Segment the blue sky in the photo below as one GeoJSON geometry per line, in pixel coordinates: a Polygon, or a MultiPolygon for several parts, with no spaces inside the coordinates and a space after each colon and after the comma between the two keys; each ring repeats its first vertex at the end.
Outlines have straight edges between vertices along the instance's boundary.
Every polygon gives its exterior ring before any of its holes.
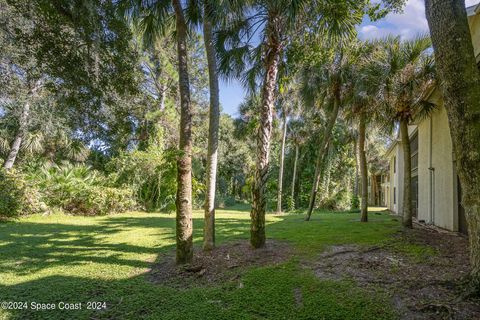
{"type": "MultiPolygon", "coordinates": [[[[413,37],[418,34],[428,32],[428,26],[425,18],[424,5],[424,0],[408,0],[402,14],[390,14],[385,18],[379,21],[373,23],[367,19],[357,28],[359,38],[365,40],[367,39],[382,38],[388,35],[399,35],[403,38],[407,39],[413,37]]],[[[238,107],[244,99],[245,92],[241,85],[238,81],[234,80],[229,81],[228,83],[222,80],[220,84],[220,101],[224,112],[235,117],[238,116],[238,107]]],[[[470,6],[479,3],[480,0],[466,0],[466,6],[470,6]]]]}

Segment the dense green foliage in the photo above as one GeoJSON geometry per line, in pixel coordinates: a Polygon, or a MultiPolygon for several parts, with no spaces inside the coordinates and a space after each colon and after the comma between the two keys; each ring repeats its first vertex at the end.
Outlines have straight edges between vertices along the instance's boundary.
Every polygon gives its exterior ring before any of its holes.
{"type": "Polygon", "coordinates": [[[40,212],[46,210],[46,205],[41,202],[40,195],[32,183],[32,182],[26,179],[25,175],[15,171],[7,171],[1,168],[0,169],[0,218],[4,217],[11,218],[40,212]]]}
{"type": "Polygon", "coordinates": [[[73,165],[66,163],[60,166],[56,165],[46,166],[32,174],[31,179],[41,191],[42,198],[49,206],[60,208],[71,214],[92,215],[100,215],[117,212],[124,212],[134,208],[135,202],[131,191],[128,187],[118,188],[107,187],[107,179],[99,173],[84,165],[73,165]]]}
{"type": "Polygon", "coordinates": [[[174,211],[175,207],[176,177],[176,168],[174,160],[174,154],[157,150],[153,150],[153,146],[144,150],[136,150],[129,153],[124,153],[113,159],[107,166],[109,172],[111,172],[109,178],[112,184],[119,187],[131,187],[135,192],[137,202],[143,206],[148,211],[159,209],[165,211],[174,211]]]}
{"type": "MultiPolygon", "coordinates": [[[[15,138],[22,138],[14,166],[40,182],[40,190],[47,204],[71,212],[87,214],[103,214],[130,207],[133,198],[137,207],[150,211],[160,210],[170,212],[175,208],[179,108],[178,76],[176,72],[176,48],[168,22],[164,28],[142,8],[126,20],[115,14],[115,1],[95,2],[69,1],[61,4],[30,0],[30,7],[10,1],[2,0],[2,50],[0,64],[6,90],[2,91],[0,102],[0,153],[3,159],[9,158],[15,138]],[[73,183],[76,189],[63,182],[54,187],[45,172],[59,178],[65,168],[83,168],[97,178],[73,183]],[[30,103],[29,116],[24,124],[20,120],[26,102],[30,103]],[[32,81],[27,83],[19,70],[32,73],[32,81]],[[66,37],[58,40],[60,27],[70,31],[66,37]],[[112,202],[126,202],[118,208],[110,207],[112,202]],[[76,41],[85,45],[78,48],[71,46],[76,41]],[[39,86],[32,96],[32,83],[39,86]],[[101,201],[101,195],[110,198],[101,201]]],[[[332,84],[339,73],[337,67],[340,38],[354,36],[352,26],[366,14],[373,19],[381,17],[389,10],[399,10],[401,1],[384,1],[384,8],[365,1],[354,4],[347,1],[338,7],[323,6],[314,13],[326,12],[320,25],[314,26],[308,35],[300,36],[295,28],[283,36],[289,42],[282,54],[284,61],[279,70],[278,93],[271,145],[269,178],[266,188],[268,209],[274,209],[277,198],[282,123],[287,122],[287,136],[283,175],[283,209],[292,210],[308,206],[318,149],[332,106],[332,84]],[[299,152],[295,180],[292,175],[297,148],[299,152]],[[335,30],[322,27],[336,19],[335,30]],[[325,32],[343,37],[318,38],[325,32]]],[[[259,123],[257,108],[260,102],[259,82],[262,78],[259,47],[236,51],[233,44],[252,40],[234,33],[249,29],[254,20],[244,25],[232,24],[238,17],[224,25],[225,19],[219,16],[216,36],[220,57],[220,68],[225,76],[243,76],[251,90],[240,110],[238,119],[223,114],[220,119],[216,203],[218,207],[228,207],[239,201],[250,201],[255,165],[255,136],[259,123]],[[243,62],[235,58],[252,51],[252,55],[243,62]]],[[[334,210],[357,208],[355,189],[358,173],[355,166],[354,133],[348,97],[351,84],[345,76],[341,113],[335,125],[325,158],[316,206],[334,210]]],[[[207,155],[208,117],[208,89],[207,64],[202,36],[192,29],[188,41],[190,83],[193,108],[193,207],[200,208],[204,205],[207,155]]],[[[341,63],[342,72],[348,75],[361,47],[359,42],[345,53],[341,63]]],[[[186,12],[192,26],[199,22],[199,10],[193,2],[186,12]]],[[[312,23],[303,13],[287,19],[293,26],[312,23]]],[[[368,157],[373,169],[377,170],[378,154],[371,152],[368,157]]],[[[377,140],[384,133],[371,130],[370,141],[377,140]]],[[[247,15],[246,6],[222,8],[226,10],[238,10],[247,15]]],[[[128,16],[128,2],[118,2],[123,12],[128,16]]],[[[259,10],[272,10],[273,2],[260,5],[259,10]]],[[[161,2],[151,2],[152,6],[161,6],[161,2]]]]}

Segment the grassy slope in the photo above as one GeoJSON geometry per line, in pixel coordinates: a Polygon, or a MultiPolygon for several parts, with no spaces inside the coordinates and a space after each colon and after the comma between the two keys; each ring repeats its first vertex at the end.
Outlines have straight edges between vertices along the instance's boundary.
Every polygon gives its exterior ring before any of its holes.
{"type": "MultiPolygon", "coordinates": [[[[174,249],[174,215],[143,213],[129,213],[105,217],[32,216],[17,222],[0,224],[0,301],[19,301],[51,303],[63,302],[107,301],[108,309],[101,311],[85,310],[85,303],[81,311],[0,311],[0,319],[89,319],[134,319],[138,318],[153,319],[390,319],[395,316],[385,295],[367,293],[350,282],[319,281],[310,270],[300,266],[299,260],[313,259],[328,245],[345,243],[376,244],[386,241],[390,235],[399,229],[398,223],[386,215],[371,215],[369,224],[358,223],[358,214],[315,214],[311,222],[305,222],[301,215],[268,216],[267,237],[288,240],[297,248],[298,254],[289,261],[278,266],[250,269],[242,280],[243,287],[239,288],[233,283],[208,288],[176,289],[150,284],[144,275],[160,251],[174,249]],[[303,292],[303,307],[296,306],[294,290],[303,292]]],[[[245,211],[217,211],[217,240],[248,239],[249,214],[245,211]]],[[[197,211],[194,216],[195,240],[198,245],[201,241],[202,213],[197,211]]]]}

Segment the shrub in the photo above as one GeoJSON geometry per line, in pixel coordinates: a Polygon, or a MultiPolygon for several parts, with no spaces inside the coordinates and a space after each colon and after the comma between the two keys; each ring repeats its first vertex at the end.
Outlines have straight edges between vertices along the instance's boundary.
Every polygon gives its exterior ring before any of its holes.
{"type": "Polygon", "coordinates": [[[35,189],[31,183],[21,174],[13,170],[7,171],[1,168],[0,169],[0,216],[3,217],[10,218],[44,211],[48,210],[47,206],[40,201],[40,196],[37,189],[35,189]]]}
{"type": "Polygon", "coordinates": [[[63,209],[68,212],[73,214],[90,215],[103,215],[116,212],[122,212],[133,209],[135,205],[131,190],[96,186],[89,187],[84,187],[73,192],[68,198],[63,201],[63,209]]]}
{"type": "Polygon", "coordinates": [[[286,197],[287,209],[289,212],[294,211],[295,211],[295,199],[291,196],[290,195],[286,197]]]}
{"type": "Polygon", "coordinates": [[[331,211],[343,211],[348,210],[350,209],[351,201],[351,193],[344,189],[341,189],[329,197],[325,198],[320,201],[320,207],[331,211]]]}
{"type": "Polygon", "coordinates": [[[232,196],[225,196],[221,195],[216,197],[216,206],[220,208],[225,208],[233,206],[236,204],[236,199],[232,196]]]}
{"type": "Polygon", "coordinates": [[[358,210],[360,206],[360,201],[358,196],[354,195],[352,195],[351,202],[351,210],[358,210]]]}
{"type": "Polygon", "coordinates": [[[103,176],[89,167],[84,165],[74,165],[65,163],[60,166],[56,165],[45,166],[40,171],[30,177],[32,180],[36,181],[42,190],[42,197],[49,205],[61,208],[67,212],[74,214],[87,215],[102,215],[115,212],[121,212],[129,210],[135,207],[135,203],[132,192],[129,188],[125,187],[121,188],[114,188],[105,186],[107,180],[103,176]]]}
{"type": "Polygon", "coordinates": [[[335,198],[324,198],[326,199],[322,199],[320,203],[320,208],[332,211],[337,209],[337,205],[336,200],[335,198]]]}
{"type": "Polygon", "coordinates": [[[120,187],[127,185],[133,189],[135,198],[147,211],[161,210],[170,211],[175,210],[176,186],[176,177],[177,173],[176,168],[175,153],[172,151],[165,151],[158,149],[152,147],[144,151],[137,150],[129,153],[125,153],[113,159],[107,166],[110,173],[109,178],[113,187],[120,187]]]}

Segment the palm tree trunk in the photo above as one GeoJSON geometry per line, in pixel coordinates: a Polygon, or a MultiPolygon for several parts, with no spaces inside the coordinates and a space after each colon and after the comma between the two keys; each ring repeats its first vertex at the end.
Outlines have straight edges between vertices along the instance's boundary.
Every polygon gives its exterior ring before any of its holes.
{"type": "Polygon", "coordinates": [[[215,244],[215,230],[214,226],[215,220],[215,203],[216,181],[218,146],[218,137],[220,110],[219,95],[219,88],[217,68],[213,38],[212,25],[208,19],[204,18],[203,28],[205,45],[208,64],[209,76],[210,100],[209,126],[208,147],[206,175],[206,181],[207,187],[204,217],[204,238],[203,249],[207,251],[212,250],[215,244]]]}
{"type": "Polygon", "coordinates": [[[326,158],[324,162],[324,172],[325,173],[321,174],[325,176],[323,183],[324,187],[324,192],[323,199],[328,199],[330,196],[330,189],[331,175],[332,159],[334,155],[333,154],[333,148],[332,144],[328,143],[330,144],[327,147],[328,152],[327,150],[326,158]]]}
{"type": "MultiPolygon", "coordinates": [[[[291,198],[293,202],[294,204],[295,202],[295,187],[297,172],[297,166],[299,155],[299,146],[297,143],[295,146],[295,155],[294,164],[292,181],[291,186],[291,198]]],[[[292,209],[294,209],[293,207],[292,209]]]]}
{"type": "Polygon", "coordinates": [[[23,105],[23,109],[19,121],[19,127],[11,146],[9,153],[3,166],[4,169],[8,170],[12,168],[14,164],[21,146],[26,130],[30,109],[30,102],[28,101],[23,105]]]}
{"type": "Polygon", "coordinates": [[[279,168],[278,190],[277,199],[277,213],[281,213],[282,211],[282,202],[283,180],[284,164],[285,150],[285,146],[287,131],[287,118],[285,114],[284,113],[283,120],[283,129],[281,145],[280,163],[279,168]]]}
{"type": "Polygon", "coordinates": [[[360,165],[361,185],[362,185],[361,192],[361,222],[368,222],[368,171],[365,150],[366,126],[366,114],[362,111],[360,114],[358,144],[358,152],[360,165]]]}
{"type": "MultiPolygon", "coordinates": [[[[353,191],[353,195],[358,198],[359,191],[359,187],[360,173],[359,175],[360,169],[359,159],[358,146],[358,141],[359,137],[355,137],[354,142],[354,146],[355,166],[355,173],[353,191]]],[[[357,209],[359,208],[354,208],[357,209]]]]}
{"type": "MultiPolygon", "coordinates": [[[[324,149],[319,149],[319,153],[317,157],[316,164],[315,163],[314,183],[311,192],[310,200],[307,215],[305,219],[307,221],[309,221],[315,205],[316,197],[318,190],[321,178],[321,166],[323,162],[323,159],[325,151],[324,149]]],[[[322,139],[321,143],[318,145],[322,146],[324,145],[323,140],[325,139],[322,139]]]]}
{"type": "Polygon", "coordinates": [[[160,84],[160,100],[159,107],[160,111],[163,111],[165,108],[165,102],[166,98],[167,86],[164,84],[160,84]]]}
{"type": "Polygon", "coordinates": [[[273,120],[273,110],[275,99],[275,91],[281,48],[277,37],[275,34],[274,18],[270,18],[267,27],[269,31],[267,49],[264,60],[266,70],[263,84],[260,109],[260,121],[257,133],[257,153],[255,173],[252,189],[251,230],[251,236],[250,240],[251,244],[254,248],[264,247],[266,238],[265,233],[266,189],[269,160],[270,144],[273,120]]]}
{"type": "Polygon", "coordinates": [[[427,19],[429,24],[438,73],[442,83],[443,95],[445,100],[444,104],[448,115],[454,151],[456,167],[463,193],[461,201],[465,211],[468,227],[470,246],[471,280],[472,288],[480,292],[480,151],[480,120],[480,73],[478,69],[467,19],[464,1],[448,0],[425,1],[427,19]]]}
{"type": "Polygon", "coordinates": [[[179,154],[177,162],[177,186],[176,209],[176,260],[177,264],[183,264],[191,262],[193,255],[193,249],[192,200],[192,181],[191,177],[192,171],[191,159],[192,147],[192,135],[191,131],[192,123],[192,108],[190,98],[190,91],[188,69],[187,34],[187,28],[182,8],[179,0],[173,0],[173,5],[175,10],[176,20],[177,51],[179,80],[180,102],[181,107],[180,118],[180,125],[179,154]]]}
{"type": "Polygon", "coordinates": [[[310,220],[314,207],[318,190],[319,184],[321,180],[321,169],[324,157],[325,152],[327,151],[326,148],[330,140],[332,131],[337,119],[339,111],[340,104],[340,100],[339,95],[336,95],[332,112],[325,128],[324,132],[323,137],[320,142],[319,147],[315,169],[314,182],[311,193],[310,199],[309,206],[305,220],[308,221],[310,220]]]}
{"type": "Polygon", "coordinates": [[[409,228],[413,228],[412,221],[411,181],[411,154],[409,137],[408,130],[408,120],[402,118],[400,121],[400,128],[401,140],[403,149],[404,157],[404,175],[403,198],[403,226],[409,228]]]}

